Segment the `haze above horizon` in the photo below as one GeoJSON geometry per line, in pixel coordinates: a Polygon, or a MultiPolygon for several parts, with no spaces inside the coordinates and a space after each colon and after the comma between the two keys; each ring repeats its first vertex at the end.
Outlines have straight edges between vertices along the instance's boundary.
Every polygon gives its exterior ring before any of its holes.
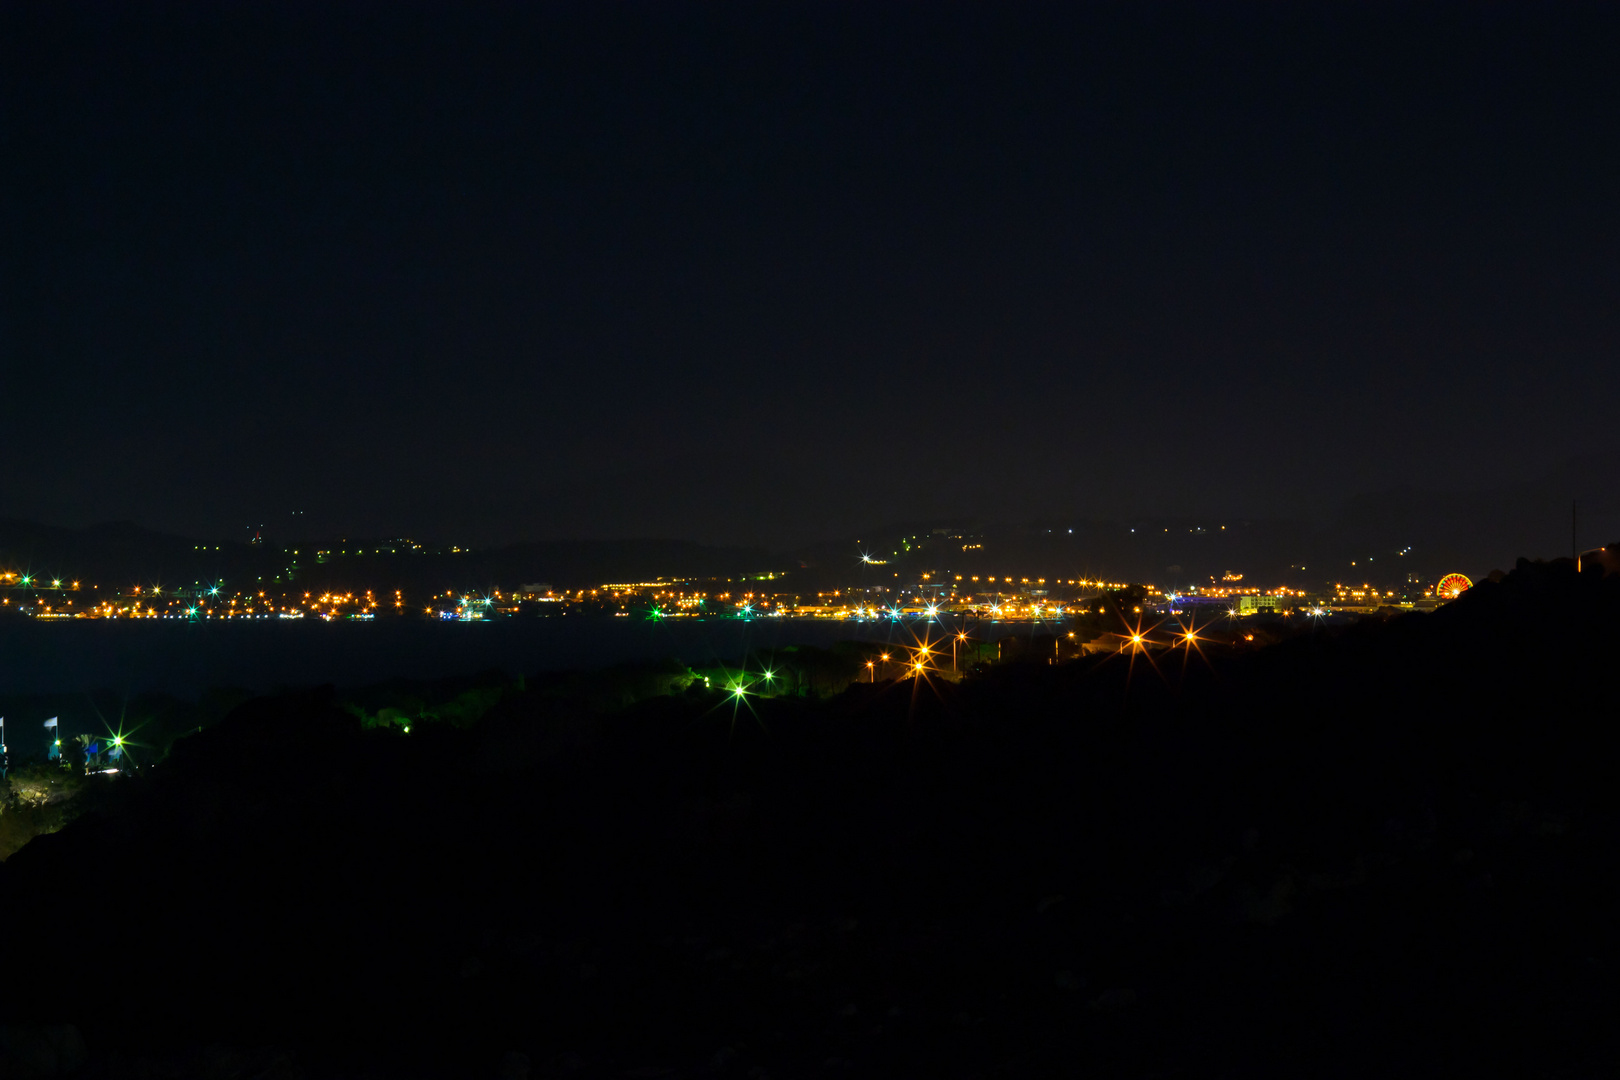
{"type": "Polygon", "coordinates": [[[325,535],[428,535],[480,542],[645,535],[786,549],[904,520],[1229,515],[1323,519],[1367,492],[1439,492],[1431,511],[1463,531],[1479,519],[1463,492],[1526,493],[1554,508],[1557,555],[1569,499],[1611,508],[1617,491],[1601,469],[1620,389],[1616,264],[1620,90],[1608,52],[1620,11],[1518,6],[1331,7],[782,6],[750,11],[686,5],[129,10],[63,3],[0,11],[0,86],[7,165],[0,173],[0,365],[8,374],[0,516],[75,525],[120,518],[171,533],[214,538],[303,514],[325,535]]]}

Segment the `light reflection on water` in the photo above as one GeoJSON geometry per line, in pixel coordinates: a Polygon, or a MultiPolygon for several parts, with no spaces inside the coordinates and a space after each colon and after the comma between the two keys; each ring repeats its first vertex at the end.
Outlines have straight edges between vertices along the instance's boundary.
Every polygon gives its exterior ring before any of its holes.
{"type": "Polygon", "coordinates": [[[415,621],[360,623],[215,621],[201,623],[111,620],[79,620],[51,623],[19,619],[0,624],[0,694],[74,693],[104,688],[130,693],[154,690],[190,697],[210,687],[233,686],[259,692],[282,686],[364,685],[394,678],[436,678],[499,669],[515,675],[672,657],[694,664],[795,644],[827,646],[839,641],[907,642],[924,624],[790,619],[652,621],[571,616],[464,624],[415,621]]]}

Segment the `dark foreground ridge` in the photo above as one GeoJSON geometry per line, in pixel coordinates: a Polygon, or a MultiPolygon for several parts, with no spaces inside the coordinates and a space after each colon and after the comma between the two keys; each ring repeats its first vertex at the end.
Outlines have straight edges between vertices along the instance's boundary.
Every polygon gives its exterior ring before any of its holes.
{"type": "Polygon", "coordinates": [[[607,713],[536,693],[511,697],[471,726],[370,730],[321,695],[252,700],[60,832],[33,840],[0,869],[7,947],[5,1059],[16,1076],[77,1062],[82,1076],[1111,1076],[1600,1076],[1616,1067],[1620,823],[1614,779],[1620,576],[1526,562],[1433,615],[1402,617],[1223,658],[1103,659],[998,667],[960,684],[861,684],[828,701],[775,700],[740,709],[696,690],[607,713]]]}

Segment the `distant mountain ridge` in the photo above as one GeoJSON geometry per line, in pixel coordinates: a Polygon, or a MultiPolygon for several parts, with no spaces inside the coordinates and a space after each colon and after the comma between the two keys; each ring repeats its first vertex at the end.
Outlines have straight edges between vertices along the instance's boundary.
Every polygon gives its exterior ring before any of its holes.
{"type": "Polygon", "coordinates": [[[1112,521],[1056,516],[1021,523],[960,516],[919,519],[786,550],[658,538],[542,540],[463,550],[376,554],[383,541],[336,541],[282,546],[224,542],[213,544],[151,530],[127,521],[74,528],[0,519],[0,569],[103,585],[276,582],[290,572],[307,587],[366,587],[414,590],[483,589],[544,582],[560,589],[663,579],[737,577],[789,572],[798,592],[855,584],[881,585],[930,570],[972,576],[1051,576],[1143,581],[1176,588],[1205,584],[1236,571],[1249,585],[1315,587],[1329,581],[1367,580],[1388,584],[1460,571],[1476,577],[1525,557],[1550,558],[1620,539],[1620,477],[1606,459],[1590,456],[1570,461],[1534,480],[1457,491],[1403,487],[1354,496],[1326,521],[1233,516],[1149,517],[1112,521]]]}
{"type": "Polygon", "coordinates": [[[644,539],[540,541],[469,550],[340,555],[343,544],[299,544],[293,549],[228,542],[212,544],[149,530],[130,522],[113,522],[76,529],[15,520],[0,520],[0,568],[46,580],[78,580],[101,586],[169,584],[215,581],[238,585],[255,580],[273,581],[291,571],[294,579],[314,586],[327,582],[352,586],[357,577],[376,587],[430,589],[508,587],[541,581],[562,588],[659,578],[738,576],[782,571],[792,561],[759,548],[715,547],[684,540],[644,539]]]}
{"type": "Polygon", "coordinates": [[[862,543],[849,539],[814,545],[797,554],[818,565],[858,572],[861,550],[886,561],[891,576],[898,560],[910,569],[932,568],[966,575],[1073,576],[1151,582],[1165,588],[1206,585],[1231,571],[1243,575],[1244,585],[1314,588],[1330,581],[1366,581],[1387,585],[1404,584],[1409,576],[1430,581],[1455,570],[1478,578],[1493,569],[1512,566],[1518,557],[1553,558],[1620,539],[1620,479],[1607,461],[1595,455],[1571,460],[1533,480],[1456,490],[1403,487],[1358,495],[1342,503],[1334,516],[1322,521],[1237,515],[1145,516],[1113,521],[1057,516],[1021,523],[989,522],[964,515],[933,522],[908,522],[866,532],[862,543]],[[895,538],[912,538],[912,551],[892,547],[895,538]],[[953,546],[942,540],[960,534],[953,546]]]}
{"type": "Polygon", "coordinates": [[[129,521],[105,522],[77,529],[14,519],[0,519],[0,569],[31,575],[39,579],[82,580],[104,585],[121,579],[150,580],[153,574],[175,576],[198,560],[200,543],[186,538],[149,530],[129,521]]]}
{"type": "Polygon", "coordinates": [[[1407,486],[1356,496],[1346,501],[1328,528],[1339,537],[1343,551],[1366,553],[1409,546],[1461,567],[1506,567],[1519,556],[1550,557],[1571,555],[1572,549],[1598,546],[1620,538],[1620,475],[1611,462],[1594,454],[1575,458],[1532,480],[1460,490],[1445,490],[1407,486]]]}

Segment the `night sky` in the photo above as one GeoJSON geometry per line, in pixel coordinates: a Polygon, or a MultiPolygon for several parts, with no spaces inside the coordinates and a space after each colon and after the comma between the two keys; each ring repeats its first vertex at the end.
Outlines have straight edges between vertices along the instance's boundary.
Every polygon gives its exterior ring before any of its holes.
{"type": "Polygon", "coordinates": [[[1471,488],[1521,482],[1611,446],[1620,385],[1620,9],[1578,4],[1074,6],[573,4],[76,5],[9,2],[0,7],[0,373],[4,373],[0,515],[74,525],[117,518],[194,535],[240,538],[243,527],[490,542],[557,537],[652,536],[787,545],[930,516],[1322,515],[1350,495],[1400,486],[1471,488]]]}

